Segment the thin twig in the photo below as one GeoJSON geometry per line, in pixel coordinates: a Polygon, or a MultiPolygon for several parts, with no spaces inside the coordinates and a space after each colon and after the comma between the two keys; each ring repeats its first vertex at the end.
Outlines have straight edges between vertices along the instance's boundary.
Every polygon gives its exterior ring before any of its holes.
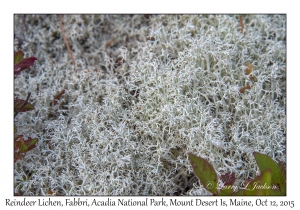
{"type": "Polygon", "coordinates": [[[241,29],[241,33],[244,33],[244,27],[243,20],[242,16],[239,16],[239,20],[241,29]]]}
{"type": "Polygon", "coordinates": [[[105,47],[106,48],[108,48],[114,41],[114,39],[109,40],[111,41],[106,42],[105,47]]]}
{"type": "Polygon", "coordinates": [[[65,33],[63,23],[63,19],[61,14],[60,17],[60,25],[64,40],[65,43],[67,47],[68,51],[69,54],[72,60],[74,66],[76,69],[76,63],[71,50],[68,43],[65,33]]]}

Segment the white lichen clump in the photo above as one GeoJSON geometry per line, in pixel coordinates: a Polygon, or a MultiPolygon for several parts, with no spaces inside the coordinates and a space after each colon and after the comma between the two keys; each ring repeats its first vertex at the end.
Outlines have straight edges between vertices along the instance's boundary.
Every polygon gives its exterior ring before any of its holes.
{"type": "Polygon", "coordinates": [[[286,120],[286,15],[243,15],[244,28],[242,33],[238,15],[133,15],[63,15],[65,31],[77,65],[75,69],[69,55],[60,30],[59,15],[15,15],[15,51],[20,49],[24,51],[25,57],[34,56],[38,59],[33,68],[22,72],[14,81],[14,91],[17,98],[25,99],[28,92],[32,92],[30,100],[36,110],[19,114],[15,120],[19,133],[32,138],[38,137],[39,141],[36,148],[27,153],[25,157],[15,163],[14,180],[15,193],[26,195],[47,195],[53,193],[57,195],[211,195],[208,191],[199,183],[188,160],[188,152],[207,159],[215,168],[219,176],[227,172],[234,172],[237,178],[236,185],[248,178],[253,178],[258,175],[259,171],[252,153],[256,151],[285,162],[286,120]],[[53,96],[65,88],[65,93],[54,107],[52,102],[53,96]],[[251,75],[245,75],[248,63],[253,64],[254,69],[251,75]],[[240,89],[249,85],[250,88],[241,93],[240,89]]]}

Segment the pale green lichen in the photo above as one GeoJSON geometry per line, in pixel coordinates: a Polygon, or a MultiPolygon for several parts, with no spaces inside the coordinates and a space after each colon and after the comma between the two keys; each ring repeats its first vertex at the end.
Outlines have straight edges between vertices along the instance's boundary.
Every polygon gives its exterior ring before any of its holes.
{"type": "Polygon", "coordinates": [[[251,154],[254,150],[285,162],[286,104],[286,15],[244,15],[244,34],[239,30],[239,15],[152,15],[149,20],[145,15],[64,15],[64,25],[78,68],[74,69],[60,33],[59,17],[54,15],[17,15],[15,19],[15,50],[22,49],[27,56],[36,56],[39,60],[33,69],[25,71],[15,80],[15,94],[21,97],[30,91],[36,111],[18,115],[18,132],[34,137],[39,137],[37,148],[27,154],[25,158],[15,163],[15,192],[25,195],[44,195],[50,190],[58,194],[71,195],[209,195],[206,189],[197,182],[188,160],[188,153],[202,156],[212,163],[218,175],[228,172],[235,172],[239,180],[256,177],[258,168],[251,154]],[[67,90],[55,107],[50,105],[54,95],[62,89],[67,90]],[[258,79],[255,83],[245,72],[247,62],[254,65],[253,75],[258,79]],[[251,88],[240,94],[239,89],[250,84],[251,88]],[[113,44],[105,46],[113,38],[113,44]],[[24,180],[23,176],[30,177],[24,180]]]}

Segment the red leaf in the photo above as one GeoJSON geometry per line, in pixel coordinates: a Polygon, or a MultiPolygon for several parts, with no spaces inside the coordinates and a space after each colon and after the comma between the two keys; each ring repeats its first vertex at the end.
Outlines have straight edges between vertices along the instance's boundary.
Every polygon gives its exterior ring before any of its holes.
{"type": "Polygon", "coordinates": [[[54,96],[53,103],[54,107],[56,105],[58,101],[65,92],[65,89],[62,90],[62,91],[54,96]]]}
{"type": "Polygon", "coordinates": [[[228,172],[223,175],[221,175],[220,179],[223,181],[224,185],[233,185],[236,179],[235,177],[235,173],[233,171],[230,175],[228,172]]]}
{"type": "Polygon", "coordinates": [[[25,153],[31,150],[36,147],[36,144],[38,140],[37,138],[33,139],[32,138],[28,138],[28,140],[24,140],[22,135],[18,135],[14,140],[14,160],[15,162],[20,159],[21,159],[25,156],[24,152],[25,153]]]}
{"type": "Polygon", "coordinates": [[[19,51],[14,54],[14,77],[15,77],[20,74],[21,71],[30,67],[33,65],[35,60],[37,60],[38,59],[34,57],[24,58],[24,53],[21,51],[19,51]]]}
{"type": "Polygon", "coordinates": [[[34,106],[28,102],[27,102],[25,106],[20,110],[19,109],[21,108],[25,101],[26,100],[19,99],[15,99],[14,102],[14,112],[18,111],[19,110],[19,112],[24,112],[34,110],[34,106]]]}
{"type": "Polygon", "coordinates": [[[33,65],[35,60],[36,60],[38,59],[34,57],[30,57],[25,59],[24,59],[20,62],[19,63],[14,65],[14,73],[15,75],[19,75],[21,71],[30,67],[33,65]]]}
{"type": "Polygon", "coordinates": [[[25,157],[25,154],[20,153],[16,153],[15,151],[14,156],[14,162],[16,162],[16,161],[25,157]]]}

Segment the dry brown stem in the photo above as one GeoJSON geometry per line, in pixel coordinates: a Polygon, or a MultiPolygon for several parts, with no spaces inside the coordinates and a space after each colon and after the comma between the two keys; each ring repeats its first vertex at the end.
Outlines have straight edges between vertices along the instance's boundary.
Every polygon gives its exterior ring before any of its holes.
{"type": "Polygon", "coordinates": [[[60,25],[64,40],[65,43],[67,47],[68,51],[69,54],[72,60],[74,66],[76,69],[76,63],[71,50],[68,43],[65,33],[63,23],[63,19],[61,14],[60,17],[60,25]]]}
{"type": "Polygon", "coordinates": [[[244,27],[243,20],[242,16],[239,16],[239,20],[241,29],[241,33],[244,33],[244,27]]]}

